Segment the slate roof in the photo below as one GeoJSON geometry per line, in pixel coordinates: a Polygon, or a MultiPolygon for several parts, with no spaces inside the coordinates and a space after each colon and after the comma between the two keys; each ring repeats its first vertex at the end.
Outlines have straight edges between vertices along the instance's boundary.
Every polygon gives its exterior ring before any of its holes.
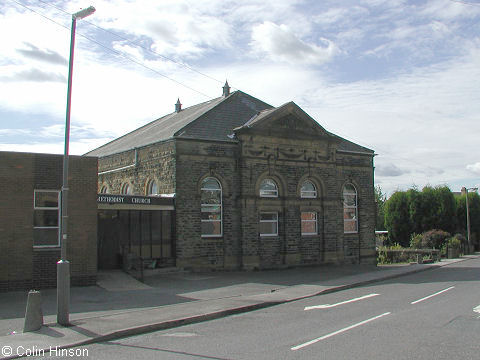
{"type": "Polygon", "coordinates": [[[329,133],[333,136],[339,139],[340,140],[340,144],[339,145],[338,150],[357,153],[363,153],[367,154],[374,155],[374,150],[367,148],[352,142],[332,133],[329,133]]]}
{"type": "MultiPolygon", "coordinates": [[[[174,138],[182,138],[221,141],[236,142],[234,135],[234,129],[251,124],[252,121],[258,121],[273,111],[281,108],[276,108],[241,91],[236,91],[225,97],[221,97],[198,104],[164,116],[85,154],[85,155],[102,157],[174,138]]],[[[360,146],[330,133],[341,140],[340,149],[346,151],[369,153],[373,154],[372,150],[360,146]]]]}
{"type": "Polygon", "coordinates": [[[102,157],[170,139],[174,137],[223,141],[236,141],[227,135],[233,134],[233,128],[240,126],[258,112],[267,108],[273,107],[251,96],[240,91],[236,91],[226,97],[221,97],[183,109],[178,112],[174,112],[151,122],[131,132],[85,154],[85,155],[102,157]]]}

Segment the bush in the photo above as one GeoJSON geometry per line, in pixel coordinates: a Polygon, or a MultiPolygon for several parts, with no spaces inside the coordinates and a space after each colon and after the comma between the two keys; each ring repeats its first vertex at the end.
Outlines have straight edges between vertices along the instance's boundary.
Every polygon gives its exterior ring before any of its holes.
{"type": "Polygon", "coordinates": [[[463,248],[463,247],[466,243],[466,237],[461,234],[455,234],[455,235],[447,240],[446,245],[447,246],[450,248],[458,249],[459,250],[463,248]]]}
{"type": "Polygon", "coordinates": [[[441,249],[444,244],[445,244],[447,239],[451,236],[449,233],[442,230],[434,229],[423,233],[421,242],[422,248],[430,248],[441,249]]]}
{"type": "Polygon", "coordinates": [[[452,237],[447,240],[447,246],[450,248],[454,249],[458,249],[458,250],[462,248],[462,244],[461,240],[456,237],[452,237]]]}
{"type": "Polygon", "coordinates": [[[415,249],[419,249],[422,248],[422,243],[423,235],[421,234],[414,234],[416,233],[412,234],[410,241],[410,247],[415,249]]]}

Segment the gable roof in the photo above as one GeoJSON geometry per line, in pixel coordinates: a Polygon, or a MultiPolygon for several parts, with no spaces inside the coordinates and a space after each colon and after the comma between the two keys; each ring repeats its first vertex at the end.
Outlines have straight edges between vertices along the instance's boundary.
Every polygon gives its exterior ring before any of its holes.
{"type": "Polygon", "coordinates": [[[291,115],[295,118],[295,122],[296,124],[308,129],[309,132],[313,131],[313,135],[322,135],[331,136],[319,123],[309,116],[306,112],[293,102],[289,102],[279,107],[265,110],[258,113],[240,127],[233,129],[236,131],[241,131],[242,129],[266,126],[270,125],[272,122],[291,115]]]}
{"type": "Polygon", "coordinates": [[[319,135],[333,138],[338,144],[338,150],[346,152],[368,154],[373,155],[374,151],[365,147],[361,146],[325,130],[318,122],[311,117],[302,109],[298,105],[293,102],[289,102],[277,108],[266,109],[258,113],[240,127],[233,129],[236,131],[242,131],[242,129],[253,128],[262,126],[263,123],[267,124],[271,120],[287,116],[291,114],[302,120],[308,127],[312,134],[317,136],[319,135]]]}
{"type": "Polygon", "coordinates": [[[183,109],[178,112],[174,112],[151,122],[137,129],[85,154],[85,155],[102,157],[174,138],[186,138],[225,141],[235,141],[229,136],[233,133],[232,129],[241,125],[256,113],[272,106],[240,91],[236,91],[226,97],[221,97],[183,109]]]}
{"type": "Polygon", "coordinates": [[[310,126],[319,135],[335,138],[339,143],[339,150],[360,153],[373,154],[373,151],[342,138],[327,131],[297,105],[293,101],[276,108],[241,91],[235,91],[229,95],[204,102],[164,116],[145,125],[87,153],[84,155],[102,157],[126,151],[175,138],[235,142],[234,132],[243,129],[257,126],[262,123],[266,123],[271,119],[280,117],[284,115],[292,114],[310,126]]]}

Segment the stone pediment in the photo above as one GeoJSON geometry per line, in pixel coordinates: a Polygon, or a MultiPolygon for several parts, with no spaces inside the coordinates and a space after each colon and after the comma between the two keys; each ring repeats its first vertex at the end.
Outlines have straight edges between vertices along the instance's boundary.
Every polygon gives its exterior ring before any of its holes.
{"type": "Polygon", "coordinates": [[[244,132],[264,134],[292,138],[306,138],[331,137],[331,135],[311,117],[293,102],[290,102],[280,107],[266,110],[259,113],[242,126],[235,129],[235,132],[241,133],[244,132]]]}

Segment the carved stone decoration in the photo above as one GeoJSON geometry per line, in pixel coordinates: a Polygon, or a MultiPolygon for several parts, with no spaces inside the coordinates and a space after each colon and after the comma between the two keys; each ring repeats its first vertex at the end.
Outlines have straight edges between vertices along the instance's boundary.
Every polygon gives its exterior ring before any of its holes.
{"type": "Polygon", "coordinates": [[[316,159],[314,159],[310,157],[309,157],[307,161],[308,161],[308,176],[311,177],[312,175],[312,159],[313,161],[316,159]]]}
{"type": "Polygon", "coordinates": [[[302,154],[303,153],[296,153],[292,152],[295,150],[291,149],[290,150],[290,151],[279,150],[280,154],[285,157],[289,159],[297,159],[301,158],[302,154]]]}
{"type": "Polygon", "coordinates": [[[209,163],[209,170],[210,176],[214,176],[215,169],[216,167],[214,163],[209,163]]]}
{"type": "Polygon", "coordinates": [[[270,154],[267,159],[268,161],[269,176],[270,175],[272,175],[274,173],[275,169],[276,159],[274,155],[272,154],[270,154]]]}

